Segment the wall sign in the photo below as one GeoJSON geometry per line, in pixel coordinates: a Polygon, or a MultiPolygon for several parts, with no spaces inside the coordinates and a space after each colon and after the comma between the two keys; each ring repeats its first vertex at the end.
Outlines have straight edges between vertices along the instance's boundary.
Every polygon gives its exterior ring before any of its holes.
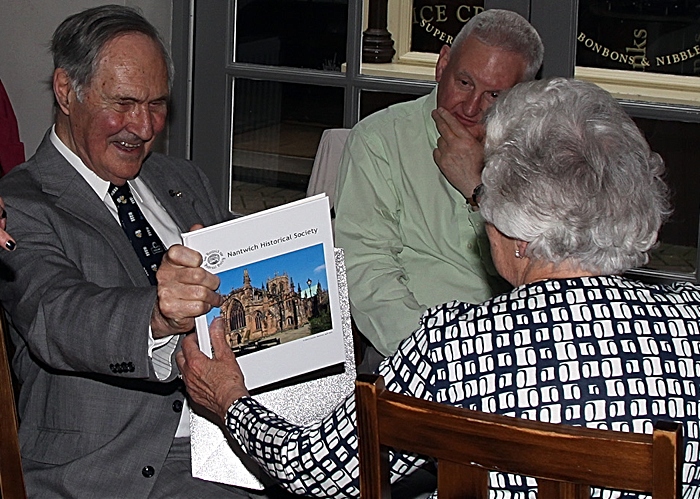
{"type": "Polygon", "coordinates": [[[682,75],[700,75],[700,0],[643,0],[581,0],[579,7],[579,32],[577,38],[577,66],[652,72],[682,75]]]}
{"type": "Polygon", "coordinates": [[[454,37],[471,18],[484,10],[483,0],[413,0],[412,31],[410,51],[417,52],[438,53],[444,44],[451,45],[454,37]]]}

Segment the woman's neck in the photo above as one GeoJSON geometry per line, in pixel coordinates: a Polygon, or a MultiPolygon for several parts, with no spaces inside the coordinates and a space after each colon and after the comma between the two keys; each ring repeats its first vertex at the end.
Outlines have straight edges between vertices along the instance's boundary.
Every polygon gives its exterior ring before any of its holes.
{"type": "Polygon", "coordinates": [[[571,261],[567,260],[558,264],[550,263],[543,264],[543,262],[530,260],[521,277],[522,282],[518,285],[527,284],[539,281],[554,279],[561,279],[593,276],[601,274],[582,269],[577,264],[573,264],[571,261]]]}

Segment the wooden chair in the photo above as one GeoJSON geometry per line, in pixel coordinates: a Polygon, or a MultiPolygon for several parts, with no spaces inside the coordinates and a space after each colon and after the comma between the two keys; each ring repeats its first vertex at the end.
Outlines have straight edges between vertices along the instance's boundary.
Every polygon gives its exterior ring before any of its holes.
{"type": "Polygon", "coordinates": [[[0,499],[26,499],[26,493],[21,462],[18,434],[18,422],[15,403],[15,395],[6,345],[6,326],[4,312],[0,307],[0,499]]]}
{"type": "Polygon", "coordinates": [[[388,447],[416,453],[437,458],[439,499],[488,499],[488,470],[498,470],[538,478],[538,498],[584,499],[590,496],[589,486],[650,493],[654,499],[681,498],[683,451],[681,424],[659,422],[652,435],[598,430],[528,420],[467,410],[394,393],[385,389],[382,376],[360,374],[356,383],[356,393],[359,447],[361,499],[389,498],[388,447]]]}

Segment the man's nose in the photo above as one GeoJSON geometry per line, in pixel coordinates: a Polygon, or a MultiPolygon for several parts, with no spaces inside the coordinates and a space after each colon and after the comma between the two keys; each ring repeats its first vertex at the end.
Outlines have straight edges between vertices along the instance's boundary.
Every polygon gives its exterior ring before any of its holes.
{"type": "Polygon", "coordinates": [[[462,102],[463,110],[464,114],[469,117],[475,117],[479,115],[482,111],[481,104],[481,100],[480,96],[477,92],[473,92],[462,102]]]}
{"type": "Polygon", "coordinates": [[[154,127],[153,118],[147,106],[136,106],[131,112],[130,121],[128,130],[138,136],[141,140],[146,141],[150,140],[154,134],[154,127]]]}

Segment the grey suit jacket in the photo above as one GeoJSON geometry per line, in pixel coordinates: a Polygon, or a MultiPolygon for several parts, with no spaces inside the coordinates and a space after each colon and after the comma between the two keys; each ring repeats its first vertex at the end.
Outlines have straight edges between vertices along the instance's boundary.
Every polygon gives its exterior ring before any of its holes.
{"type": "MultiPolygon", "coordinates": [[[[28,492],[39,497],[147,497],[171,445],[184,399],[175,364],[170,382],[158,382],[147,354],[148,329],[157,289],[150,284],[124,232],[92,189],[51,144],[48,133],[34,156],[0,181],[0,194],[7,204],[8,228],[19,243],[16,251],[0,254],[0,299],[10,318],[12,339],[17,349],[12,365],[22,384],[19,403],[21,448],[28,492]],[[148,477],[150,466],[156,475],[148,477]]],[[[186,231],[195,223],[210,225],[226,219],[203,173],[191,163],[153,153],[143,165],[140,175],[181,230],[186,231]]]]}

